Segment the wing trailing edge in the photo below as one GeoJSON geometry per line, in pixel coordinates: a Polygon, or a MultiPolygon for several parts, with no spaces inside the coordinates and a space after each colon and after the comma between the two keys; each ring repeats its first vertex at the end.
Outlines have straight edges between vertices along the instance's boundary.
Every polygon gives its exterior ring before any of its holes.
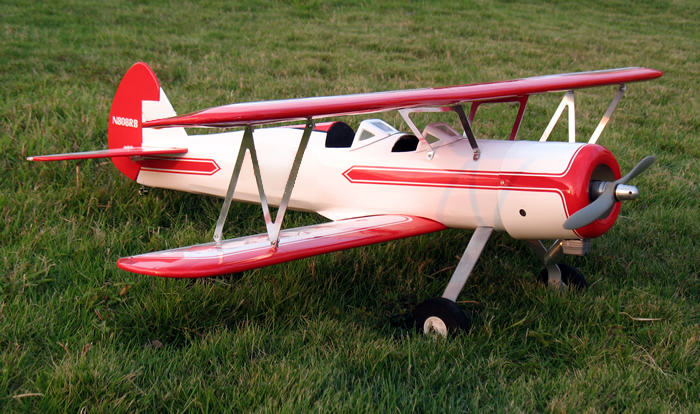
{"type": "Polygon", "coordinates": [[[154,276],[182,278],[196,278],[222,275],[254,269],[336,251],[419,235],[446,229],[444,225],[425,218],[403,215],[379,215],[337,221],[315,225],[289,229],[281,231],[277,248],[271,246],[267,234],[254,235],[222,241],[218,244],[214,242],[133,256],[119,259],[117,263],[119,268],[136,273],[154,276]]]}

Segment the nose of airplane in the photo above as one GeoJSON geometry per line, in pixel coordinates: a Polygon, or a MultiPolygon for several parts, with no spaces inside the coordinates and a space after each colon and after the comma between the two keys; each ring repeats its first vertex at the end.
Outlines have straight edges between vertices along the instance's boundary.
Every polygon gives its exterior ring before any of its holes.
{"type": "Polygon", "coordinates": [[[636,199],[639,195],[639,191],[636,187],[625,184],[629,181],[644,171],[655,162],[655,157],[649,155],[639,162],[629,173],[617,180],[612,182],[604,181],[592,181],[590,193],[592,202],[587,206],[573,214],[564,222],[563,227],[568,230],[578,229],[591,223],[603,215],[612,208],[616,202],[636,199]]]}

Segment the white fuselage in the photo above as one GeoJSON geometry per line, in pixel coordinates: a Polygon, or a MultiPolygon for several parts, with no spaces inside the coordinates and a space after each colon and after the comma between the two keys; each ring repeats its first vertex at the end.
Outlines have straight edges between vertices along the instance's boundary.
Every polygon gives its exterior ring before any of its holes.
{"type": "MultiPolygon", "coordinates": [[[[404,214],[429,218],[452,228],[472,229],[484,226],[507,232],[516,238],[535,239],[580,238],[576,232],[562,229],[561,225],[571,213],[567,204],[571,191],[557,181],[569,173],[576,155],[585,145],[557,142],[478,140],[481,155],[476,161],[470,143],[460,136],[446,135],[429,146],[422,140],[413,151],[391,152],[394,145],[403,134],[396,131],[361,135],[372,127],[364,120],[350,148],[326,148],[326,131],[312,131],[289,203],[289,209],[316,212],[333,220],[380,214],[404,214]]],[[[182,156],[145,159],[137,179],[143,185],[225,197],[243,135],[243,130],[228,133],[177,137],[156,134],[144,135],[144,145],[188,147],[188,153],[182,156]]],[[[299,128],[279,127],[254,130],[254,137],[266,196],[271,205],[279,205],[303,131],[299,128]]],[[[234,196],[235,200],[257,204],[260,199],[249,154],[247,153],[234,196]]]]}

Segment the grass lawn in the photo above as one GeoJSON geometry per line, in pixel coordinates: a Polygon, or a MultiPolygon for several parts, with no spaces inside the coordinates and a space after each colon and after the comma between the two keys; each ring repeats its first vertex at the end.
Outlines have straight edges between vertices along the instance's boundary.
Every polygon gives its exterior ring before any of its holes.
{"type": "MultiPolygon", "coordinates": [[[[700,78],[700,5],[695,1],[519,2],[266,0],[186,2],[57,0],[44,2],[1,1],[0,12],[0,412],[206,412],[217,411],[480,412],[484,411],[583,412],[699,412],[700,408],[700,222],[698,195],[700,140],[698,89],[700,78]],[[639,200],[623,204],[621,217],[611,231],[595,241],[590,255],[565,259],[586,274],[590,288],[583,292],[557,292],[539,285],[534,278],[541,268],[525,243],[501,233],[492,238],[459,300],[475,324],[470,334],[438,342],[412,331],[408,318],[416,303],[441,294],[471,234],[455,230],[322,256],[225,277],[194,281],[151,278],[120,271],[114,263],[119,257],[210,240],[221,203],[219,199],[154,189],[144,196],[106,160],[40,164],[25,162],[25,156],[105,148],[107,140],[107,115],[120,77],[136,60],[150,63],[179,114],[226,103],[474,83],[566,72],[634,66],[663,70],[664,78],[631,86],[599,142],[616,154],[624,173],[646,155],[655,154],[658,162],[633,182],[643,193],[639,200]]],[[[577,93],[577,134],[590,136],[616,90],[611,87],[577,93]]],[[[521,139],[538,139],[562,97],[555,94],[531,98],[520,133],[521,139]]],[[[227,238],[261,231],[259,207],[238,204],[230,209],[227,238]]],[[[505,112],[485,110],[475,132],[485,138],[503,135],[505,112]]],[[[287,218],[289,227],[319,221],[318,216],[296,213],[287,218]]],[[[405,129],[396,113],[382,118],[405,129]]],[[[564,139],[566,122],[555,131],[554,139],[564,139]]]]}

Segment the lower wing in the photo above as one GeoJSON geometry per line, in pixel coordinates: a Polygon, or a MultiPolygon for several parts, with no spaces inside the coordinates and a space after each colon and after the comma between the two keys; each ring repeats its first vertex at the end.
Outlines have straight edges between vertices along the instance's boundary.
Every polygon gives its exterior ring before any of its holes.
{"type": "Polygon", "coordinates": [[[154,276],[184,278],[191,278],[215,276],[244,271],[336,251],[414,236],[442,230],[447,227],[439,223],[425,218],[403,215],[377,215],[336,221],[327,223],[283,230],[280,234],[278,247],[272,246],[266,234],[255,235],[222,241],[218,244],[214,242],[133,256],[119,259],[117,263],[121,269],[136,273],[154,276]]]}

